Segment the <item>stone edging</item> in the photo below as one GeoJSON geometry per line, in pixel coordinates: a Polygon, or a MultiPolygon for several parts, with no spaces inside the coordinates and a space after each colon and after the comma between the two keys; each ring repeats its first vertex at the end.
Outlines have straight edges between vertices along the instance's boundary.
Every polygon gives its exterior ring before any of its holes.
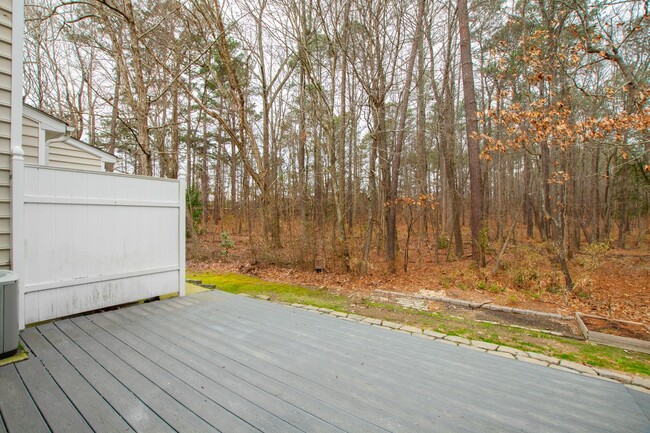
{"type": "MultiPolygon", "coordinates": [[[[525,362],[572,373],[612,382],[619,382],[630,388],[650,394],[650,379],[639,376],[589,366],[574,362],[564,360],[533,352],[527,352],[506,346],[444,334],[431,330],[364,316],[356,314],[339,312],[334,310],[296,303],[274,302],[279,304],[341,319],[379,327],[447,344],[487,353],[496,356],[525,362]]],[[[258,295],[254,298],[271,301],[270,297],[263,295],[258,295]]],[[[240,294],[240,296],[253,297],[247,294],[240,294]]]]}
{"type": "Polygon", "coordinates": [[[187,279],[186,278],[186,283],[194,284],[194,285],[211,290],[215,290],[216,289],[216,285],[210,284],[203,284],[201,280],[187,279]]]}

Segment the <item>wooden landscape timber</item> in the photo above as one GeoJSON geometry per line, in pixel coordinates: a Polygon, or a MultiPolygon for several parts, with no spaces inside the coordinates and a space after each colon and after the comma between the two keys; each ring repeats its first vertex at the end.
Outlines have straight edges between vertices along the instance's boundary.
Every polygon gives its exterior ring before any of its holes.
{"type": "Polygon", "coordinates": [[[592,342],[636,351],[650,354],[650,341],[622,336],[591,330],[585,325],[584,318],[590,318],[599,319],[615,323],[619,323],[632,325],[644,328],[650,333],[650,327],[641,323],[621,320],[611,319],[604,317],[585,314],[577,312],[575,316],[579,326],[582,331],[584,336],[587,340],[592,342]]]}

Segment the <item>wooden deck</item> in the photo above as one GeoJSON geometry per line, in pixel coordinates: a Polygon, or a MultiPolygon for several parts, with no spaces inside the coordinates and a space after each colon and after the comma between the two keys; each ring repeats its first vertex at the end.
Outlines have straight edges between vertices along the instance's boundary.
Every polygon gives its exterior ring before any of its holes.
{"type": "Polygon", "coordinates": [[[26,330],[21,337],[32,353],[28,361],[0,368],[0,432],[175,432],[302,432],[522,432],[650,432],[650,396],[613,383],[493,356],[367,325],[219,292],[208,292],[183,298],[151,303],[100,314],[59,321],[26,330]]]}

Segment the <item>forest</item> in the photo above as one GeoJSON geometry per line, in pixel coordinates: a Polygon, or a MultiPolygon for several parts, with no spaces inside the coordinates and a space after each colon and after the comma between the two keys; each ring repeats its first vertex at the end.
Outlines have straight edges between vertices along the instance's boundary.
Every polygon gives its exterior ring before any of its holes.
{"type": "MultiPolygon", "coordinates": [[[[24,98],[27,103],[69,122],[78,138],[121,157],[116,172],[187,179],[188,258],[197,262],[234,262],[331,273],[348,279],[376,275],[386,281],[420,275],[442,273],[451,274],[455,288],[467,284],[497,291],[520,287],[597,301],[610,311],[647,305],[650,214],[650,8],[648,1],[558,0],[477,1],[473,0],[83,0],[40,0],[26,5],[24,98]],[[612,303],[612,293],[597,296],[598,276],[624,265],[638,304],[612,303]]],[[[648,320],[647,310],[631,316],[648,320]]]]}

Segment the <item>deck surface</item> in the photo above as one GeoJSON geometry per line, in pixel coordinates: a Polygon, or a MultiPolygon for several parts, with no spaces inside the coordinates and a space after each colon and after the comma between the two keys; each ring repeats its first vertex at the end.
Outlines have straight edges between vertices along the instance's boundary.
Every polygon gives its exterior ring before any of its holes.
{"type": "Polygon", "coordinates": [[[59,321],[26,330],[20,335],[31,352],[29,360],[0,368],[0,432],[256,432],[590,432],[650,432],[650,395],[631,390],[622,385],[486,354],[376,327],[257,300],[215,291],[103,313],[59,321]]]}

